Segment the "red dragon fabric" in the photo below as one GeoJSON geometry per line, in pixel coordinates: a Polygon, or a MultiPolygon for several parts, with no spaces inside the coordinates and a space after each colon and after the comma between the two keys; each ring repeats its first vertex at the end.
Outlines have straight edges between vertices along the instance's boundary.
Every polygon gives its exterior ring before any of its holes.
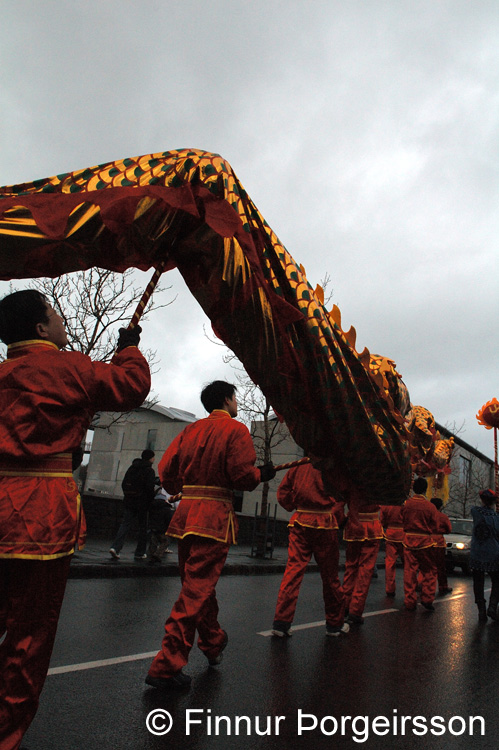
{"type": "Polygon", "coordinates": [[[328,312],[324,306],[322,289],[310,286],[303,268],[297,265],[248,196],[229,164],[220,156],[202,151],[185,149],[120,160],[94,167],[14,186],[0,188],[0,279],[17,279],[59,275],[96,266],[121,272],[132,266],[144,270],[162,265],[167,270],[177,266],[190,290],[211,321],[214,331],[240,359],[253,381],[259,385],[277,413],[283,417],[294,439],[321,469],[334,495],[353,481],[366,503],[401,504],[408,495],[411,478],[409,435],[403,418],[409,407],[408,393],[391,360],[355,351],[355,330],[343,332],[338,309],[328,312]]]}

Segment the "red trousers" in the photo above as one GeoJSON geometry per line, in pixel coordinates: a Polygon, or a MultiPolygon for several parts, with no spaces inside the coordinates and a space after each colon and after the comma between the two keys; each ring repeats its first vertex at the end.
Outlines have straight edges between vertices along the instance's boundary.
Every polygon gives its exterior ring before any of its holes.
{"type": "Polygon", "coordinates": [[[343,582],[343,587],[346,609],[352,614],[362,617],[372,576],[376,562],[380,544],[380,540],[348,541],[346,549],[345,572],[343,582]]]}
{"type": "Polygon", "coordinates": [[[194,643],[196,629],[199,635],[197,645],[209,660],[217,656],[225,639],[225,634],[218,622],[218,605],[215,593],[215,588],[226,560],[229,544],[194,535],[189,535],[178,541],[179,568],[182,584],[181,592],[165,624],[165,632],[160,650],[154,659],[149,670],[149,676],[169,678],[187,664],[190,651],[194,643]]]}
{"type": "Polygon", "coordinates": [[[387,594],[394,593],[396,588],[395,577],[397,558],[400,558],[403,564],[404,556],[404,547],[402,542],[398,542],[387,540],[385,542],[385,589],[387,594]]]}
{"type": "Polygon", "coordinates": [[[0,559],[0,637],[5,636],[0,645],[0,750],[17,750],[24,735],[36,713],[40,696],[48,670],[67,579],[71,556],[50,560],[0,559]]]}
{"type": "Polygon", "coordinates": [[[294,618],[300,587],[308,564],[313,554],[318,565],[321,576],[326,619],[326,623],[333,627],[341,626],[344,621],[344,597],[338,576],[339,554],[338,534],[336,529],[318,529],[306,527],[296,524],[290,530],[287,563],[279,591],[274,620],[290,624],[294,618]]]}
{"type": "Polygon", "coordinates": [[[419,571],[422,577],[421,582],[422,589],[421,594],[421,601],[429,604],[433,603],[435,596],[437,576],[433,548],[429,547],[420,549],[408,548],[406,547],[404,551],[404,605],[407,607],[414,607],[417,603],[417,593],[416,589],[418,574],[419,571]]]}

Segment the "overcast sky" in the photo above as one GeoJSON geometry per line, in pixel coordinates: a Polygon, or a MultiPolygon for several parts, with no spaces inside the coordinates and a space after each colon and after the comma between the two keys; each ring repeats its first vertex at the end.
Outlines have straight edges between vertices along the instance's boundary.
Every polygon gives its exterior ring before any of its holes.
{"type": "MultiPolygon", "coordinates": [[[[410,391],[412,403],[427,406],[442,425],[464,427],[459,436],[493,458],[493,434],[477,424],[475,414],[486,401],[499,396],[498,291],[499,3],[495,0],[296,0],[240,2],[236,0],[81,0],[2,0],[0,103],[0,185],[46,177],[119,158],[189,146],[219,153],[228,160],[258,208],[297,262],[303,264],[313,286],[329,273],[334,301],[343,313],[343,327],[356,326],[358,346],[394,359],[410,391]]],[[[210,324],[175,271],[166,280],[178,299],[144,326],[143,343],[156,349],[162,365],[152,384],[160,403],[204,415],[197,395],[206,381],[227,376],[221,349],[208,342],[202,330],[210,324]]]]}

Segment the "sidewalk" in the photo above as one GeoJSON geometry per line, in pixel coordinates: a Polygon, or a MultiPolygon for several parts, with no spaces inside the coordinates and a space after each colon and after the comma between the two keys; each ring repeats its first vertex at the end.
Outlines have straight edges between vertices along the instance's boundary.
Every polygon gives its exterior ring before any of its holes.
{"type": "MultiPolygon", "coordinates": [[[[120,555],[120,560],[113,560],[109,553],[110,541],[89,538],[84,549],[75,553],[71,564],[69,578],[107,578],[165,576],[178,576],[178,558],[176,544],[173,540],[170,546],[171,554],[166,554],[162,563],[151,565],[146,561],[134,561],[135,542],[126,543],[120,555]]],[[[247,545],[231,545],[222,575],[252,575],[283,574],[287,559],[287,548],[282,547],[275,548],[272,560],[251,557],[251,547],[247,545]]],[[[313,558],[308,567],[307,572],[318,572],[318,567],[313,558]]],[[[344,568],[345,548],[340,546],[340,569],[344,568]]],[[[378,568],[384,568],[384,551],[378,554],[378,568]]]]}

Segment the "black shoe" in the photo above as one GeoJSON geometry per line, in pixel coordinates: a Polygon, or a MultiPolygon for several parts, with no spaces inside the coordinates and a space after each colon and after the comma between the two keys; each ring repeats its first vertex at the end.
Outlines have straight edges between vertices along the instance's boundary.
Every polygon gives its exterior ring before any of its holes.
{"type": "Polygon", "coordinates": [[[440,591],[438,591],[439,596],[443,596],[449,594],[453,591],[453,588],[451,587],[446,587],[438,590],[440,591]]]}
{"type": "Polygon", "coordinates": [[[272,628],[272,635],[282,638],[291,637],[292,634],[291,629],[291,623],[287,622],[279,621],[274,621],[272,628]]]}
{"type": "Polygon", "coordinates": [[[189,689],[192,680],[191,677],[185,674],[181,670],[169,678],[154,677],[147,675],[145,679],[146,684],[152,687],[163,690],[168,690],[172,689],[176,690],[181,689],[189,689]]]}
{"type": "Polygon", "coordinates": [[[417,608],[416,604],[412,605],[404,604],[404,610],[407,611],[415,611],[417,608]]]}
{"type": "Polygon", "coordinates": [[[486,613],[491,619],[496,620],[498,619],[497,608],[498,604],[497,601],[490,600],[486,613]]]}
{"type": "Polygon", "coordinates": [[[223,658],[223,652],[226,647],[228,643],[228,635],[224,629],[224,640],[221,646],[218,655],[208,660],[209,666],[217,666],[222,662],[223,658]]]}
{"type": "Polygon", "coordinates": [[[478,618],[479,622],[487,622],[487,617],[486,604],[484,599],[482,602],[477,602],[478,612],[478,618]]]}
{"type": "Polygon", "coordinates": [[[435,608],[432,603],[428,602],[421,602],[422,606],[428,611],[435,611],[435,608]]]}
{"type": "Polygon", "coordinates": [[[386,597],[393,598],[395,598],[395,591],[391,592],[386,592],[386,597]]]}
{"type": "Polygon", "coordinates": [[[364,618],[361,616],[350,613],[349,613],[346,619],[346,622],[350,624],[354,624],[359,625],[364,623],[364,618]]]}

